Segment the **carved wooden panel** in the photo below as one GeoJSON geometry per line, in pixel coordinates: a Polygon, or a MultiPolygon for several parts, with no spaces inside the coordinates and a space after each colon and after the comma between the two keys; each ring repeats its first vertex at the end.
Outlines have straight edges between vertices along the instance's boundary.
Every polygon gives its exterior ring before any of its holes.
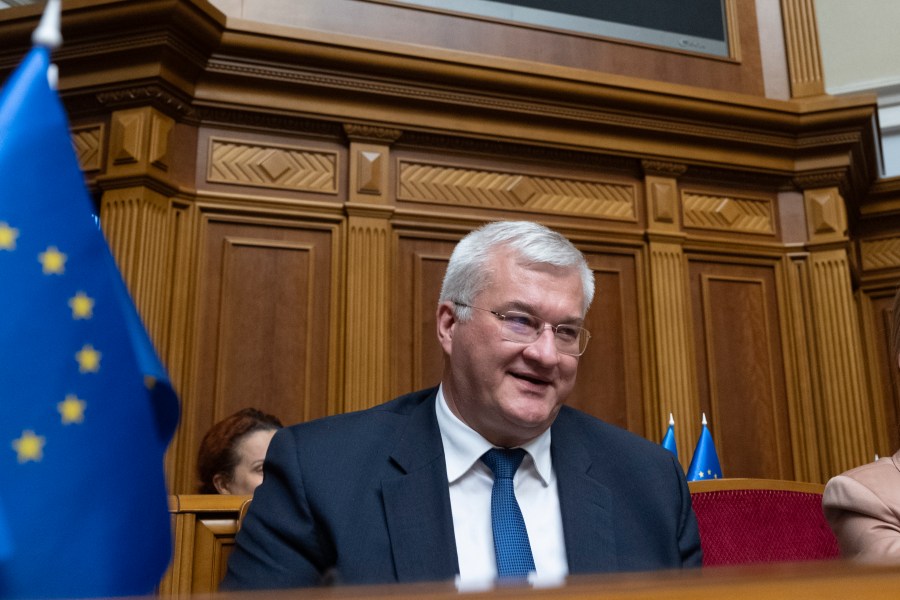
{"type": "Polygon", "coordinates": [[[191,423],[194,433],[190,448],[195,453],[201,436],[214,422],[244,407],[254,406],[276,415],[287,424],[324,416],[329,412],[331,349],[334,345],[331,323],[338,317],[332,312],[333,268],[333,230],[307,225],[302,229],[288,222],[250,222],[207,216],[203,223],[200,265],[200,278],[197,346],[194,359],[196,367],[195,418],[191,423]]]}
{"type": "Polygon", "coordinates": [[[469,167],[457,167],[400,160],[398,199],[446,204],[457,206],[536,211],[547,213],[589,216],[618,221],[633,222],[637,221],[636,190],[634,185],[581,179],[570,179],[509,172],[481,170],[469,167]]]}
{"type": "Polygon", "coordinates": [[[336,153],[307,148],[210,138],[207,181],[215,183],[235,184],[288,190],[336,194],[337,190],[338,159],[336,153]]]}
{"type": "Polygon", "coordinates": [[[860,252],[862,265],[865,270],[874,270],[900,267],[900,236],[880,239],[870,240],[862,240],[860,243],[860,252]]]}
{"type": "Polygon", "coordinates": [[[754,234],[772,235],[776,232],[773,202],[767,199],[709,194],[685,191],[682,195],[684,218],[684,226],[692,228],[754,234]]]}
{"type": "MultiPolygon", "coordinates": [[[[581,357],[577,382],[568,404],[639,434],[645,434],[643,369],[638,281],[638,255],[628,252],[618,253],[587,250],[585,254],[595,274],[598,291],[584,325],[593,334],[587,352],[581,357]]],[[[399,237],[395,297],[399,300],[394,303],[393,389],[396,394],[439,384],[443,365],[443,353],[437,341],[435,313],[443,275],[457,237],[440,239],[409,235],[399,237]]]]}
{"type": "Polygon", "coordinates": [[[775,269],[774,265],[734,264],[692,260],[689,267],[695,330],[699,401],[707,416],[725,476],[782,479],[794,479],[783,354],[780,337],[781,321],[778,308],[775,269]]]}
{"type": "Polygon", "coordinates": [[[77,127],[73,127],[71,131],[73,145],[81,168],[86,172],[100,170],[103,166],[105,128],[102,123],[77,127]]]}

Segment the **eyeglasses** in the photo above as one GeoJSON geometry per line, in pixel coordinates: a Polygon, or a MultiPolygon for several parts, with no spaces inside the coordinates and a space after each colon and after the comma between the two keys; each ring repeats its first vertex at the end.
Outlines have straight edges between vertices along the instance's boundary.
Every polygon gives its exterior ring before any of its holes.
{"type": "Polygon", "coordinates": [[[518,343],[528,344],[536,342],[546,328],[550,328],[554,334],[555,347],[559,353],[578,357],[584,353],[590,338],[590,333],[585,329],[579,326],[567,324],[552,325],[530,314],[517,311],[508,311],[504,313],[477,307],[454,301],[455,305],[490,313],[501,321],[501,327],[500,332],[502,339],[518,343]]]}

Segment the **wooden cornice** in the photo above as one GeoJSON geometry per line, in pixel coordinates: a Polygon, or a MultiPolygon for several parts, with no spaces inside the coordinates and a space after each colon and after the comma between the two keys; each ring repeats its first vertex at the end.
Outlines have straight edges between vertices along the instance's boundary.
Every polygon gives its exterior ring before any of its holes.
{"type": "MultiPolygon", "coordinates": [[[[164,110],[183,116],[194,94],[194,87],[225,27],[225,16],[205,0],[67,0],[63,5],[62,30],[65,43],[52,54],[60,72],[59,91],[70,110],[87,111],[111,101],[117,105],[153,104],[164,110]]],[[[43,6],[33,5],[0,11],[0,72],[7,73],[19,62],[30,46],[30,36],[39,19],[43,6]]]]}
{"type": "MultiPolygon", "coordinates": [[[[180,121],[202,119],[202,114],[251,114],[399,130],[401,134],[445,136],[643,160],[651,160],[789,178],[840,171],[850,198],[862,195],[877,175],[875,148],[876,98],[867,96],[837,98],[819,95],[790,100],[779,100],[492,56],[226,18],[205,0],[74,0],[66,3],[63,18],[64,45],[54,56],[60,68],[60,90],[70,107],[114,109],[132,104],[150,104],[180,121]]],[[[0,68],[11,68],[29,46],[28,36],[38,20],[38,6],[0,11],[0,68]]]]}
{"type": "Polygon", "coordinates": [[[256,23],[230,20],[220,48],[212,57],[195,99],[198,104],[220,105],[239,101],[258,110],[298,111],[344,122],[367,113],[375,125],[388,126],[395,120],[416,131],[498,139],[513,142],[711,166],[729,165],[761,173],[783,174],[840,168],[854,171],[851,187],[865,187],[876,175],[874,152],[876,102],[873,96],[842,98],[820,96],[784,101],[499,58],[256,23]]]}

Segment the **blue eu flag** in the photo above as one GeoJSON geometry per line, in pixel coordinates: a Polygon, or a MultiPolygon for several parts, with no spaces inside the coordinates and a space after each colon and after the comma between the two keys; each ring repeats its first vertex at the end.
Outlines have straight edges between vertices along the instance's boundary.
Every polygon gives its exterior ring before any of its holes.
{"type": "Polygon", "coordinates": [[[67,118],[57,94],[48,84],[49,52],[42,46],[31,50],[0,92],[0,415],[0,495],[6,522],[0,526],[0,550],[7,532],[6,556],[0,555],[0,598],[77,597],[145,594],[153,591],[171,558],[171,532],[162,459],[178,420],[178,403],[92,214],[92,207],[72,145],[67,118]]]}
{"type": "Polygon", "coordinates": [[[712,436],[707,426],[707,422],[705,414],[703,414],[702,421],[702,430],[696,446],[688,471],[687,476],[687,481],[696,481],[710,479],[721,479],[723,475],[712,436]]]}
{"type": "Polygon", "coordinates": [[[677,460],[678,455],[674,429],[674,417],[670,412],[669,424],[665,435],[661,445],[674,454],[677,460]]]}

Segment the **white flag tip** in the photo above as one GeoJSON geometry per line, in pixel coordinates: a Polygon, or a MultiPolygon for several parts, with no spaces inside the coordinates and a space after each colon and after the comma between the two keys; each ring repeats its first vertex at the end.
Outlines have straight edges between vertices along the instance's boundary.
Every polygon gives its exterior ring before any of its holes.
{"type": "Polygon", "coordinates": [[[60,29],[61,15],[61,7],[60,0],[48,0],[39,24],[32,34],[32,43],[37,46],[41,46],[53,49],[59,47],[62,42],[62,38],[60,29]]]}

